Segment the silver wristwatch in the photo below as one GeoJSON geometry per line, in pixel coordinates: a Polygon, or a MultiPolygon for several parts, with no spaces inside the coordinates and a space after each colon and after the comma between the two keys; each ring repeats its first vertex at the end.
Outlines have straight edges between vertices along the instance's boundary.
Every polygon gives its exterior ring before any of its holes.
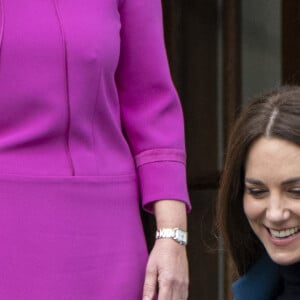
{"type": "Polygon", "coordinates": [[[156,231],[156,239],[166,238],[170,238],[182,245],[187,245],[188,240],[188,236],[187,232],[182,230],[178,228],[161,228],[156,231]]]}

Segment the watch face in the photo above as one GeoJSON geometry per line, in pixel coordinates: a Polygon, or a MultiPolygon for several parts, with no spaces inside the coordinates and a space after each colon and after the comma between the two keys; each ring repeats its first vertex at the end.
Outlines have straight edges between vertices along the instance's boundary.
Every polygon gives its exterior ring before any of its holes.
{"type": "Polygon", "coordinates": [[[179,243],[183,244],[187,244],[187,233],[185,231],[178,229],[176,229],[175,232],[175,238],[179,243]]]}

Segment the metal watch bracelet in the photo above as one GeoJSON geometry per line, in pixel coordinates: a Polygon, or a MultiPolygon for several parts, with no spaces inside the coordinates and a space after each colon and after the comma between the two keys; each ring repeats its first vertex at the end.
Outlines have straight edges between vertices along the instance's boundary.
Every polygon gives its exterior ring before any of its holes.
{"type": "Polygon", "coordinates": [[[188,241],[188,233],[185,231],[178,228],[161,228],[156,231],[156,239],[169,238],[173,239],[174,240],[178,243],[182,245],[187,245],[188,241]]]}

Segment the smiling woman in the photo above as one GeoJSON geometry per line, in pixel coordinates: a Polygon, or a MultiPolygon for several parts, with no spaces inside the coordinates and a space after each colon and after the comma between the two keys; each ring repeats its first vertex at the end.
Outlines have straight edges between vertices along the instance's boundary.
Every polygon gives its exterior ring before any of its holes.
{"type": "Polygon", "coordinates": [[[217,210],[218,224],[220,230],[240,278],[233,285],[234,300],[275,300],[300,299],[300,280],[298,275],[300,271],[300,126],[300,87],[284,87],[254,99],[242,113],[234,126],[230,139],[219,193],[217,210]]]}
{"type": "Polygon", "coordinates": [[[246,160],[245,177],[244,208],[245,213],[254,232],[263,244],[272,260],[277,263],[284,265],[294,263],[300,261],[300,190],[300,178],[298,177],[300,173],[300,147],[290,142],[280,139],[263,137],[256,141],[251,147],[246,160]]]}

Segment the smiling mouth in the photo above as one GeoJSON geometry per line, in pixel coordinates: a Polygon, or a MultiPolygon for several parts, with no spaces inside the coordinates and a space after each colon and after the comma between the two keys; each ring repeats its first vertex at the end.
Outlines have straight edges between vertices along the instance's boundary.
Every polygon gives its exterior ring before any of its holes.
{"type": "Polygon", "coordinates": [[[297,234],[300,232],[300,227],[295,227],[291,228],[282,230],[276,230],[269,228],[267,228],[268,231],[273,238],[282,239],[288,238],[297,234]]]}

